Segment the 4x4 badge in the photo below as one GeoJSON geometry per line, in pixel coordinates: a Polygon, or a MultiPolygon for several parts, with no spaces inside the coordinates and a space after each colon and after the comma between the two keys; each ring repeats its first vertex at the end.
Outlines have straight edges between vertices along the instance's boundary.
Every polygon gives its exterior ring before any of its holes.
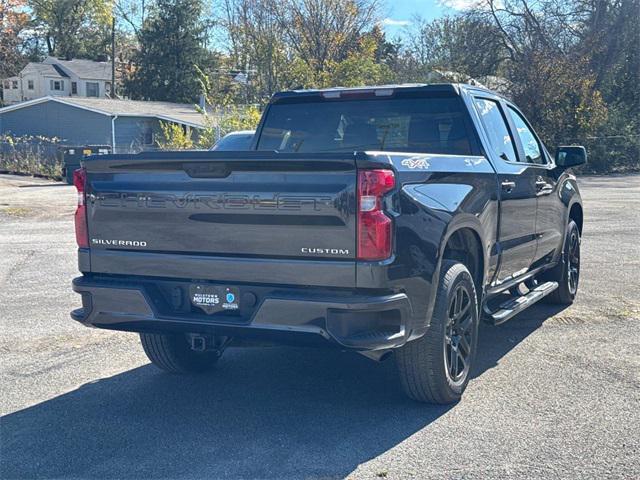
{"type": "Polygon", "coordinates": [[[401,165],[407,167],[411,169],[429,169],[430,165],[425,157],[413,157],[402,160],[401,165]]]}

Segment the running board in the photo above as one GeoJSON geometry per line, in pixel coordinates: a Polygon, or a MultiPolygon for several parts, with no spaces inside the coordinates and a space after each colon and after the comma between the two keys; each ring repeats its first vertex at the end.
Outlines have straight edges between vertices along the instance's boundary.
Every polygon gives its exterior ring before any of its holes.
{"type": "Polygon", "coordinates": [[[494,325],[498,325],[505,322],[551,293],[558,288],[558,283],[550,281],[539,285],[525,295],[516,297],[501,304],[495,312],[491,312],[485,311],[485,319],[494,325]]]}

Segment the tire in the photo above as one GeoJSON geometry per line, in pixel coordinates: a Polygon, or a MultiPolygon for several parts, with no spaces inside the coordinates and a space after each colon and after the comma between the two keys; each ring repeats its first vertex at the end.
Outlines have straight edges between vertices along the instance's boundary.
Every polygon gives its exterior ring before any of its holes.
{"type": "Polygon", "coordinates": [[[166,334],[140,333],[140,339],[145,353],[151,362],[157,367],[165,371],[178,374],[195,373],[203,373],[213,369],[219,357],[218,353],[210,351],[198,352],[191,350],[190,346],[185,335],[179,334],[166,334]]]}
{"type": "Polygon", "coordinates": [[[396,352],[396,362],[402,387],[407,396],[416,401],[437,404],[448,404],[456,402],[460,399],[469,381],[471,369],[477,348],[478,326],[478,302],[474,283],[471,275],[465,264],[445,259],[442,264],[440,277],[433,314],[430,324],[424,336],[408,343],[396,352]],[[455,317],[455,302],[459,302],[460,310],[467,309],[467,313],[460,315],[458,329],[451,322],[450,317],[455,317]],[[460,351],[463,355],[466,348],[467,352],[465,363],[455,352],[460,351]],[[452,354],[458,368],[452,371],[452,354]],[[459,296],[461,290],[466,293],[462,293],[462,303],[459,296]],[[459,367],[462,362],[463,368],[459,367]]]}
{"type": "Polygon", "coordinates": [[[567,226],[563,248],[562,261],[555,267],[541,276],[541,280],[558,282],[559,287],[543,299],[546,303],[564,305],[569,305],[574,302],[577,292],[579,282],[580,266],[580,245],[581,241],[579,229],[576,223],[571,219],[567,226]]]}

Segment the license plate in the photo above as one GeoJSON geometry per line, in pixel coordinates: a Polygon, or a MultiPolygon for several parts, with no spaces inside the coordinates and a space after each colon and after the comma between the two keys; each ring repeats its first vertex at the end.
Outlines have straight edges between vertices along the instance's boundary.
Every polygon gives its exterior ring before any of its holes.
{"type": "Polygon", "coordinates": [[[212,314],[221,311],[237,311],[239,308],[239,292],[237,288],[211,285],[197,285],[190,285],[190,300],[193,305],[201,309],[208,314],[212,314]]]}

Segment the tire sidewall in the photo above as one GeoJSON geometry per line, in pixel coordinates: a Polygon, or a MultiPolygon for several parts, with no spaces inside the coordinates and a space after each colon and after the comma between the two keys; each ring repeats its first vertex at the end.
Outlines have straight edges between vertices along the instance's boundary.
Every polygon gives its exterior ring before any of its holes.
{"type": "Polygon", "coordinates": [[[219,357],[218,353],[213,351],[197,352],[191,350],[185,334],[151,333],[142,332],[139,335],[145,353],[151,362],[159,368],[168,372],[176,374],[199,373],[203,373],[212,370],[219,357]]]}

